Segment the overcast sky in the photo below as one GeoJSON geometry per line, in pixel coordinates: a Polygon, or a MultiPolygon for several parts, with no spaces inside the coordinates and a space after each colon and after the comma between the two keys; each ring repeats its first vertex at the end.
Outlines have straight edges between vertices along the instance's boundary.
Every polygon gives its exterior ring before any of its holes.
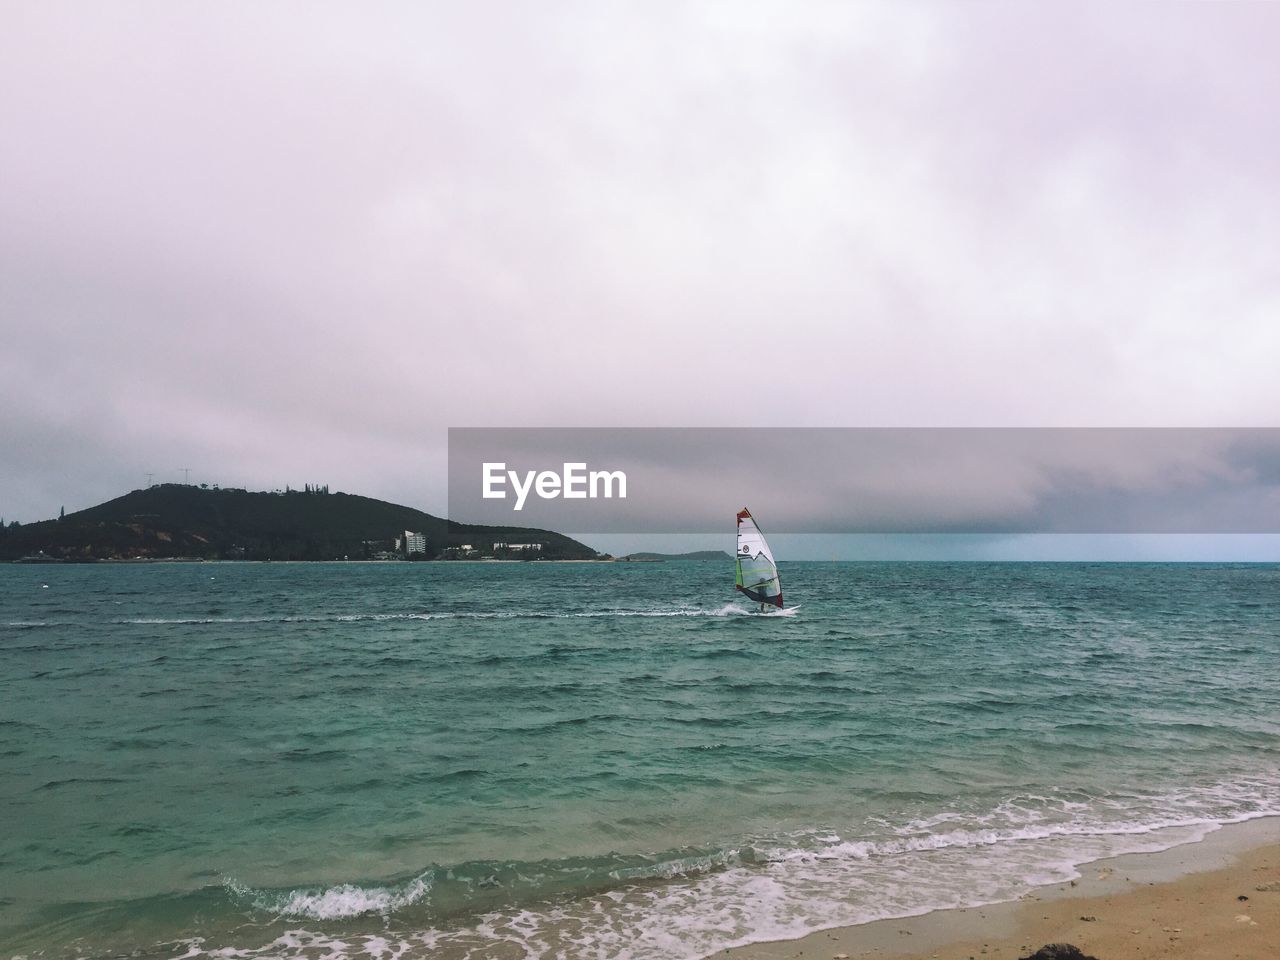
{"type": "Polygon", "coordinates": [[[1280,403],[1280,111],[1279,5],[818,4],[20,3],[3,0],[0,24],[0,516],[28,521],[82,508],[143,484],[144,477],[265,488],[316,483],[444,512],[447,426],[1275,426],[1280,403]]]}

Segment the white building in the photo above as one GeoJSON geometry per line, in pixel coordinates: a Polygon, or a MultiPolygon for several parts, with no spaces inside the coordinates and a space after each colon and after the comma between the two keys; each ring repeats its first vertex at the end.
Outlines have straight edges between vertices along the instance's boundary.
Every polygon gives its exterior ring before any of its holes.
{"type": "Polygon", "coordinates": [[[426,554],[426,541],[425,534],[412,532],[405,530],[403,537],[403,551],[407,556],[415,553],[426,554]]]}
{"type": "Polygon", "coordinates": [[[543,543],[514,543],[498,542],[493,545],[494,552],[502,550],[513,551],[540,551],[543,547],[543,543]]]}

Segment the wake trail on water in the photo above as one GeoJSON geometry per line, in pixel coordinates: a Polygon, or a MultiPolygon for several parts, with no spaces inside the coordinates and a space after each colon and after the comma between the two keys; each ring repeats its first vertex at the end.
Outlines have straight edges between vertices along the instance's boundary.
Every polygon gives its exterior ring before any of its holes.
{"type": "MultiPolygon", "coordinates": [[[[456,620],[517,620],[528,619],[543,620],[580,619],[708,617],[712,618],[793,616],[797,608],[790,608],[762,613],[736,604],[726,604],[715,608],[682,607],[671,609],[605,609],[569,611],[459,611],[425,612],[317,614],[229,617],[218,616],[200,617],[149,617],[116,619],[108,622],[119,625],[169,625],[378,622],[456,620]]],[[[70,623],[39,622],[9,625],[26,627],[64,625],[70,623]]]]}

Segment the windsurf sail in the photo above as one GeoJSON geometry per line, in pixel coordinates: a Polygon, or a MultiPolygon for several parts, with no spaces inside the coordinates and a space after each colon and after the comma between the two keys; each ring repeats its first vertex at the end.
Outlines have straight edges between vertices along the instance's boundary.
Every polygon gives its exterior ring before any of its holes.
{"type": "Polygon", "coordinates": [[[781,608],[783,604],[782,592],[776,563],[762,533],[748,510],[744,507],[737,515],[736,589],[755,601],[781,608]]]}

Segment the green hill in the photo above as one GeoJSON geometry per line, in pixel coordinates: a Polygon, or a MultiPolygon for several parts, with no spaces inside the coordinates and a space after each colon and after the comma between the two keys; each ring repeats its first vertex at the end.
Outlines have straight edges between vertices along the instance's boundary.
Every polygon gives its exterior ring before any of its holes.
{"type": "Polygon", "coordinates": [[[542,543],[542,550],[517,555],[553,559],[591,559],[597,553],[578,541],[550,531],[516,527],[490,527],[455,523],[409,507],[355,495],[320,491],[253,492],[237,489],[209,489],[183,484],[161,484],[59,518],[0,530],[0,559],[11,560],[41,551],[52,557],[71,560],[192,557],[211,559],[304,560],[361,559],[392,548],[395,539],[407,530],[426,535],[426,557],[437,557],[453,547],[471,543],[482,553],[490,553],[495,542],[542,543]]]}

